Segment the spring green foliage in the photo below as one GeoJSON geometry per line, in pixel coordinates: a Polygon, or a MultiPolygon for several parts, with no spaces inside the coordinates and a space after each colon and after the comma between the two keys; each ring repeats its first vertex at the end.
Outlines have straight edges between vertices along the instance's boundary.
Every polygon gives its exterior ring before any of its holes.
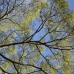
{"type": "MultiPolygon", "coordinates": [[[[0,6],[0,69],[5,73],[11,74],[9,73],[18,74],[73,74],[74,70],[73,71],[74,62],[73,64],[74,55],[73,57],[74,52],[72,52],[74,48],[74,41],[73,43],[74,35],[73,37],[74,33],[73,31],[74,29],[74,14],[69,8],[69,3],[64,0],[27,0],[13,0],[7,1],[5,0],[6,4],[7,4],[6,7],[2,8],[0,6]],[[38,36],[38,40],[37,38],[38,36]]],[[[2,6],[5,6],[4,2],[2,6]]]]}

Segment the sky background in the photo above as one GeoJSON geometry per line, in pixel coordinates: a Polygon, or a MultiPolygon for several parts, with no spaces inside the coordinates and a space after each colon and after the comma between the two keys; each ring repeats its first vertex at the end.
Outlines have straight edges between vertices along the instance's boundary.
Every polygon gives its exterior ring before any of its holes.
{"type": "Polygon", "coordinates": [[[70,9],[72,9],[74,12],[74,0],[66,0],[69,2],[70,6],[69,5],[70,9]]]}

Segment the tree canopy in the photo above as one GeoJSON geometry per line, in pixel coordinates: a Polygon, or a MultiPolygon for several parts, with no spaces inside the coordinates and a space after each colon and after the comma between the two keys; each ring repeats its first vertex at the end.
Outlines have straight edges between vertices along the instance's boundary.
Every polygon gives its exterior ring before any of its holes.
{"type": "Polygon", "coordinates": [[[73,11],[69,9],[69,3],[65,0],[0,0],[0,72],[6,74],[4,73],[11,74],[73,74],[74,72],[74,15],[73,11]]]}

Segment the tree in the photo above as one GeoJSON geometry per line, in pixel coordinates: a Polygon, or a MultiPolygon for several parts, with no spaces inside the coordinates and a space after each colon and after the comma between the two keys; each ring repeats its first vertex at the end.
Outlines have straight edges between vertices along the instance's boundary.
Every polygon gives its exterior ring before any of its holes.
{"type": "Polygon", "coordinates": [[[1,69],[2,73],[13,74],[71,74],[74,72],[73,67],[74,69],[74,58],[73,53],[74,55],[73,48],[74,50],[73,41],[74,38],[73,33],[74,35],[73,29],[74,31],[73,11],[70,10],[68,6],[69,6],[67,1],[66,3],[66,0],[28,0],[1,0],[0,3],[0,71],[1,69]]]}

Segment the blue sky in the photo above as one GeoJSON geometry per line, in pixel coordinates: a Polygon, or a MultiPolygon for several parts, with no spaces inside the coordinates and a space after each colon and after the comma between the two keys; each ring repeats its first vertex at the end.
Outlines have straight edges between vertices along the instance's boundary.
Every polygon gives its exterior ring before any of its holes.
{"type": "Polygon", "coordinates": [[[74,0],[66,0],[69,2],[70,6],[69,5],[70,9],[72,9],[74,12],[74,0]]]}

